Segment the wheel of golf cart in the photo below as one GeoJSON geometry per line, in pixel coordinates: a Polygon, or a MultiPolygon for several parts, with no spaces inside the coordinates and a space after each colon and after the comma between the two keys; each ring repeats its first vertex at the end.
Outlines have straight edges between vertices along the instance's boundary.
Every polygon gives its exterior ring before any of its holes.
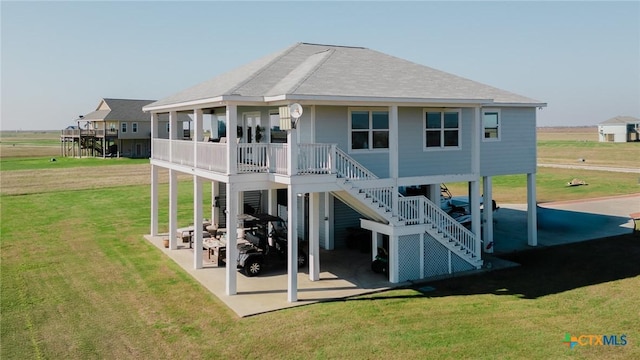
{"type": "Polygon", "coordinates": [[[257,276],[262,270],[262,266],[261,262],[256,259],[252,259],[248,261],[245,264],[243,269],[245,274],[250,277],[257,276]]]}
{"type": "Polygon", "coordinates": [[[306,265],[306,254],[305,254],[301,252],[301,253],[298,254],[298,267],[302,267],[306,265]]]}
{"type": "Polygon", "coordinates": [[[385,265],[379,260],[374,260],[371,265],[372,271],[376,273],[384,273],[385,271],[385,265]]]}

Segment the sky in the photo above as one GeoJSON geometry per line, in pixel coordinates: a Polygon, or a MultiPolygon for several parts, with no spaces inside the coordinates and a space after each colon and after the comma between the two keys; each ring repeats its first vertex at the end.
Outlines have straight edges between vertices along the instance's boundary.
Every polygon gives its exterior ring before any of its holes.
{"type": "Polygon", "coordinates": [[[583,126],[594,125],[618,115],[640,117],[640,1],[615,2],[555,1],[449,2],[424,1],[394,2],[335,1],[253,2],[181,1],[35,2],[2,0],[0,4],[1,56],[0,130],[57,130],[76,123],[77,117],[94,111],[102,98],[161,99],[249,62],[301,42],[365,47],[496,87],[547,103],[538,113],[538,126],[583,126]]]}

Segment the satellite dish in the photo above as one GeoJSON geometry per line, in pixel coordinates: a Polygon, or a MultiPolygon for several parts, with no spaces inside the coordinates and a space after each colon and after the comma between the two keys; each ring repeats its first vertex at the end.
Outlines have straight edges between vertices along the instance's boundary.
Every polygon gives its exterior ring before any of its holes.
{"type": "Polygon", "coordinates": [[[300,118],[303,113],[303,109],[301,105],[297,103],[294,103],[289,106],[290,112],[291,117],[295,119],[296,119],[300,118]]]}

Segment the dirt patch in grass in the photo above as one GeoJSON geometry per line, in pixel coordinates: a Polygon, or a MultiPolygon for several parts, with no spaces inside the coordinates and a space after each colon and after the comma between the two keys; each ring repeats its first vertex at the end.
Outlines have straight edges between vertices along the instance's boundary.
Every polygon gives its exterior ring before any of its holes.
{"type": "Polygon", "coordinates": [[[531,299],[589,286],[639,276],[640,270],[640,233],[624,235],[537,249],[498,256],[500,258],[520,264],[518,267],[494,271],[476,276],[461,277],[429,283],[438,290],[427,294],[433,297],[457,295],[489,294],[498,295],[515,295],[527,299],[531,299]]]}
{"type": "MultiPolygon", "coordinates": [[[[59,169],[37,170],[20,170],[3,172],[0,181],[0,195],[18,195],[69,190],[91,189],[117,186],[144,185],[150,184],[150,164],[140,164],[138,165],[114,165],[106,167],[83,167],[59,169]]],[[[168,183],[168,170],[159,170],[159,177],[160,183],[168,183]]],[[[189,175],[182,174],[178,176],[179,180],[191,179],[189,175]]]]}

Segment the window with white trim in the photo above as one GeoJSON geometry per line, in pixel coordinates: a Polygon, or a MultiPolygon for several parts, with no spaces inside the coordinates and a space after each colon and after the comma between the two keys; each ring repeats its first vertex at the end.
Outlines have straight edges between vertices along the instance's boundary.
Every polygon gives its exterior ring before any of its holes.
{"type": "Polygon", "coordinates": [[[349,112],[349,129],[350,133],[349,144],[351,150],[359,151],[370,150],[384,150],[389,148],[389,114],[387,110],[365,109],[351,109],[349,112]]]}
{"type": "Polygon", "coordinates": [[[461,124],[461,112],[457,109],[425,109],[424,114],[424,148],[428,150],[455,148],[460,148],[461,124]]]}
{"type": "Polygon", "coordinates": [[[121,123],[121,131],[122,133],[126,133],[127,131],[127,124],[128,123],[125,122],[121,123]]]}
{"type": "Polygon", "coordinates": [[[137,133],[138,131],[138,123],[134,122],[133,124],[132,122],[132,133],[137,133]]]}
{"type": "Polygon", "coordinates": [[[483,140],[488,141],[495,141],[500,140],[500,109],[484,109],[482,113],[483,129],[483,140]]]}

